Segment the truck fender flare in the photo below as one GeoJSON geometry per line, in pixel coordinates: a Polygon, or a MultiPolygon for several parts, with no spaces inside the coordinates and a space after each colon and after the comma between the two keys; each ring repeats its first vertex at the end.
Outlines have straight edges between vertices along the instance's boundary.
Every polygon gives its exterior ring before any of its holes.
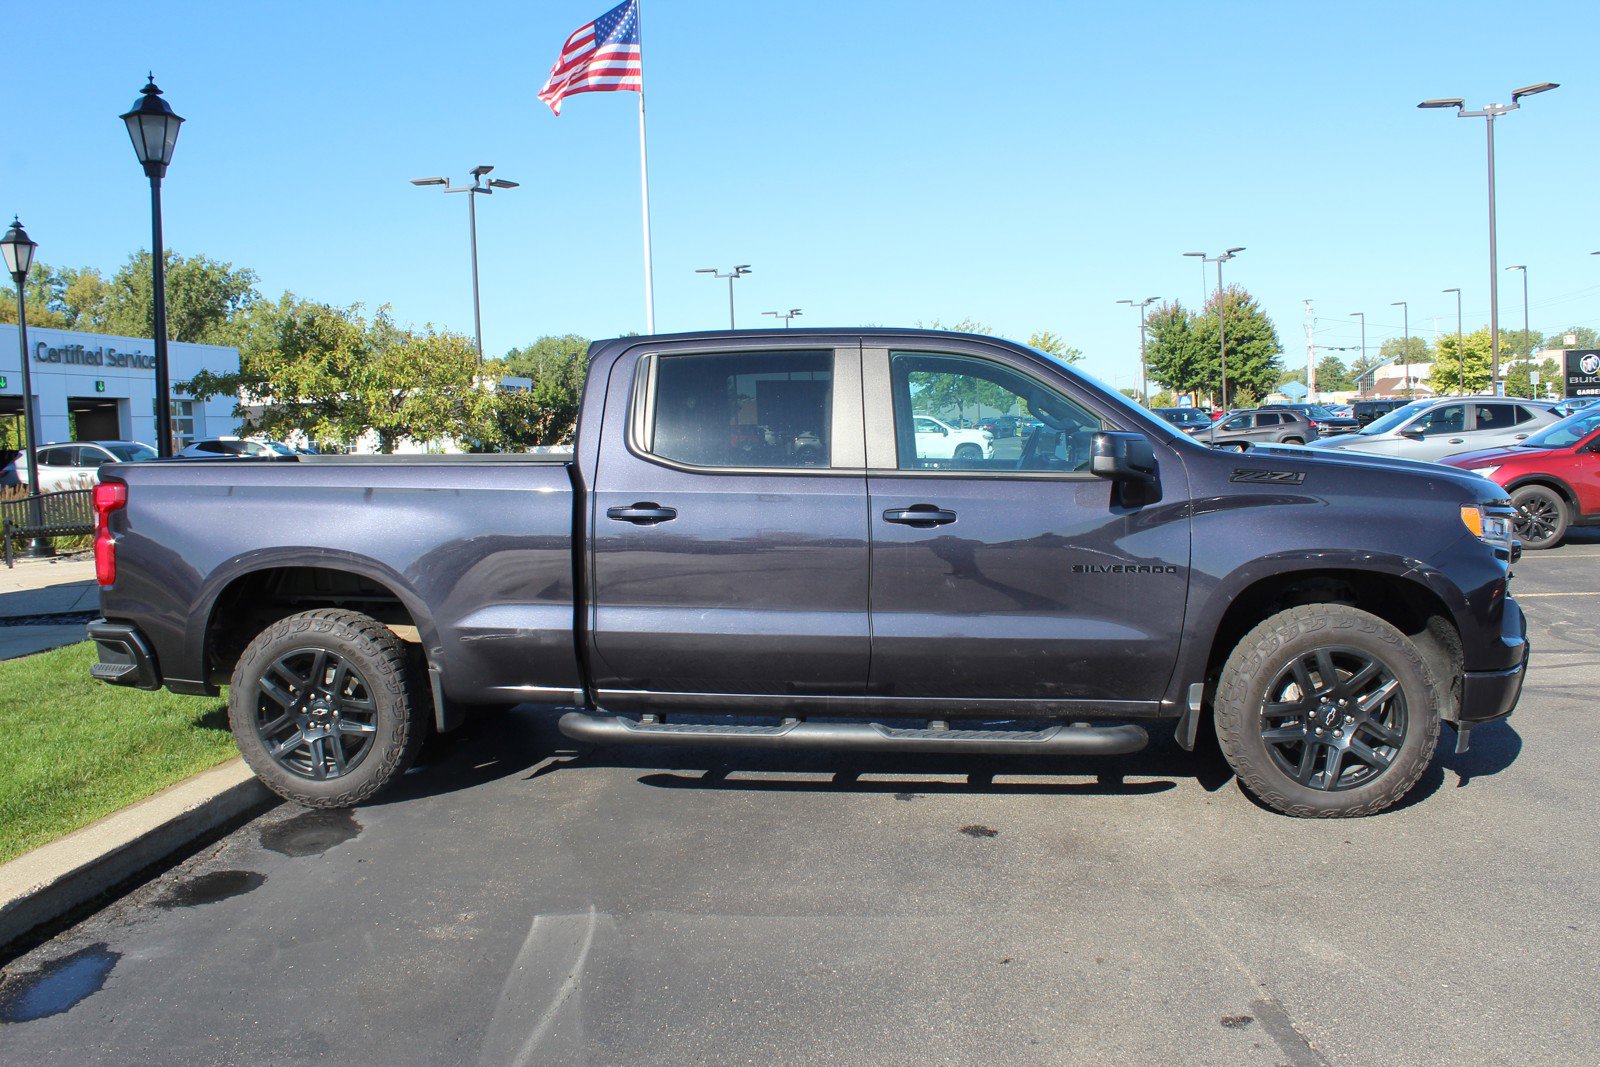
{"type": "MultiPolygon", "coordinates": [[[[1455,620],[1469,609],[1464,593],[1442,573],[1414,559],[1392,554],[1378,554],[1348,549],[1328,549],[1275,554],[1248,561],[1202,592],[1198,608],[1187,622],[1178,666],[1169,685],[1168,701],[1180,707],[1186,703],[1189,684],[1202,681],[1219,636],[1220,626],[1230,607],[1250,588],[1263,580],[1288,578],[1298,573],[1340,570],[1382,575],[1421,586],[1440,600],[1455,620]]],[[[1191,588],[1191,604],[1195,603],[1195,590],[1191,588]]]]}
{"type": "Polygon", "coordinates": [[[228,560],[216,568],[201,587],[189,615],[186,640],[188,647],[200,649],[202,670],[208,670],[210,650],[206,643],[221,593],[236,580],[264,571],[289,567],[301,567],[343,571],[354,574],[380,585],[395,595],[413,620],[429,664],[437,663],[443,652],[435,622],[424,601],[400,573],[374,559],[357,554],[325,549],[286,548],[245,552],[228,560]]]}

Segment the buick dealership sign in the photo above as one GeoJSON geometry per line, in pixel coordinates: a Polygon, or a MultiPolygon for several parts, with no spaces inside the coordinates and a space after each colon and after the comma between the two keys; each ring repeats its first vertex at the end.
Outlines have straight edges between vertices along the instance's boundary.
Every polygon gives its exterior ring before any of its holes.
{"type": "Polygon", "coordinates": [[[1567,350],[1564,355],[1565,365],[1565,397],[1600,396],[1600,350],[1567,350]]]}

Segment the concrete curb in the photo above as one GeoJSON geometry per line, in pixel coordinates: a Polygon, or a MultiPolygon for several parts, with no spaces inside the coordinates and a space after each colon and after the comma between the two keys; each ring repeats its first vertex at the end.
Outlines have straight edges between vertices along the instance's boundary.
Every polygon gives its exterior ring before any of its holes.
{"type": "Polygon", "coordinates": [[[242,760],[237,758],[176,784],[155,795],[0,866],[0,947],[11,943],[41,925],[59,919],[144,870],[183,850],[203,835],[253,809],[277,798],[254,777],[242,760]]]}

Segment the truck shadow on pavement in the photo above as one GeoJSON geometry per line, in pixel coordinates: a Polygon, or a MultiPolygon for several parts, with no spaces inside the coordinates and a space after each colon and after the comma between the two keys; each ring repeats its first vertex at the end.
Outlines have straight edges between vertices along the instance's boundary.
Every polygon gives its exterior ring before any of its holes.
{"type": "MultiPolygon", "coordinates": [[[[568,740],[555,726],[560,710],[529,705],[492,718],[472,721],[456,732],[431,742],[416,766],[395,785],[369,804],[391,804],[457,792],[519,775],[526,782],[551,774],[595,768],[640,770],[639,783],[658,789],[906,794],[1093,795],[1145,796],[1170,791],[1184,778],[1214,794],[1234,779],[1208,726],[1201,730],[1196,752],[1185,751],[1169,737],[1155,734],[1146,750],[1122,756],[1049,758],[724,750],[709,746],[588,746],[568,740]]],[[[1437,753],[1415,789],[1389,811],[1403,810],[1437,793],[1453,777],[1456,789],[1509,768],[1522,751],[1522,738],[1507,721],[1477,728],[1468,753],[1454,754],[1454,732],[1443,728],[1437,753]]]]}

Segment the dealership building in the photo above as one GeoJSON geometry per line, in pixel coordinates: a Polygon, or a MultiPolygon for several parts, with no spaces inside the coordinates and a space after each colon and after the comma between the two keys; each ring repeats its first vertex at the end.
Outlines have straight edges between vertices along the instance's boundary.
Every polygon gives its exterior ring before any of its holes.
{"type": "MultiPolygon", "coordinates": [[[[73,440],[133,440],[155,445],[154,345],[152,340],[29,327],[26,347],[40,444],[73,440]]],[[[223,374],[239,370],[238,348],[169,341],[169,379],[172,384],[174,452],[195,439],[235,434],[239,423],[233,414],[237,399],[231,395],[200,402],[181,392],[181,385],[203,369],[223,374]]],[[[20,418],[23,412],[23,387],[17,325],[0,325],[0,419],[20,418]]]]}

